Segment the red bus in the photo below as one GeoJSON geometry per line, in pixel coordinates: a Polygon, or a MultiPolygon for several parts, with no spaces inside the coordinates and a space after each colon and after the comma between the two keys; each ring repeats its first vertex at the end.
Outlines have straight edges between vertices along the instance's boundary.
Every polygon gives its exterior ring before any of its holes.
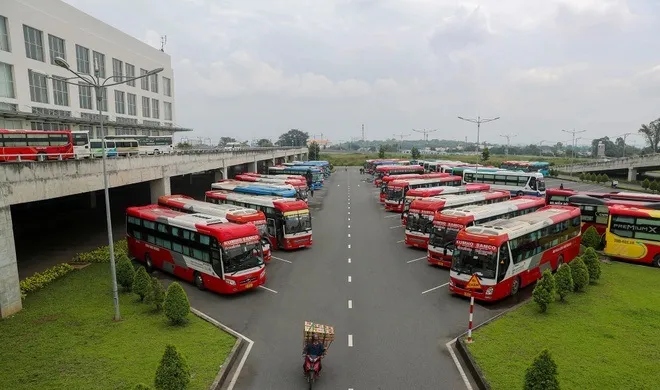
{"type": "Polygon", "coordinates": [[[660,195],[631,192],[610,192],[606,193],[586,192],[580,192],[570,189],[551,188],[546,190],[546,202],[548,205],[553,204],[568,205],[568,198],[575,195],[587,195],[591,197],[603,199],[609,199],[615,201],[626,201],[649,202],[660,202],[660,195]]]}
{"type": "Polygon", "coordinates": [[[0,162],[27,160],[37,161],[49,160],[70,159],[74,159],[74,147],[72,135],[71,131],[48,131],[26,130],[8,130],[0,129],[0,162]]]}
{"type": "Polygon", "coordinates": [[[262,174],[251,172],[248,172],[240,174],[242,175],[254,177],[270,179],[285,180],[298,180],[306,182],[306,178],[302,175],[276,175],[262,174]]]}
{"type": "Polygon", "coordinates": [[[623,206],[616,206],[610,207],[610,214],[608,226],[605,237],[604,253],[612,257],[660,267],[660,217],[659,204],[654,204],[654,209],[623,206]]]}
{"type": "Polygon", "coordinates": [[[580,209],[571,206],[551,205],[542,208],[535,212],[509,219],[500,219],[478,226],[467,227],[458,233],[455,243],[450,273],[449,291],[455,294],[470,296],[483,301],[495,301],[517,293],[519,289],[537,281],[545,269],[556,270],[561,264],[571,262],[579,253],[581,235],[580,226],[580,209]],[[465,287],[472,275],[477,275],[482,286],[480,290],[469,291],[465,287]]]}
{"type": "Polygon", "coordinates": [[[364,167],[366,171],[370,174],[374,174],[377,166],[384,165],[406,165],[407,160],[397,159],[370,159],[365,161],[364,167]]]}
{"type": "Polygon", "coordinates": [[[206,289],[223,294],[231,294],[255,288],[264,284],[266,279],[265,267],[259,233],[254,224],[234,224],[225,219],[203,214],[186,214],[156,205],[127,208],[126,230],[129,254],[138,261],[144,263],[148,271],[158,268],[189,282],[193,282],[199,289],[206,289]]]}
{"type": "Polygon", "coordinates": [[[446,177],[450,175],[446,173],[431,173],[429,174],[407,174],[388,176],[383,177],[382,181],[380,185],[380,193],[379,200],[382,204],[385,202],[387,190],[389,183],[395,180],[404,180],[411,179],[409,180],[422,179],[428,179],[446,177]]]}
{"type": "Polygon", "coordinates": [[[405,245],[426,249],[428,244],[429,236],[432,230],[435,215],[445,209],[461,207],[462,206],[488,204],[502,202],[510,199],[510,192],[506,191],[490,191],[467,194],[456,194],[431,197],[413,200],[410,206],[405,226],[405,245]]]}
{"type": "Polygon", "coordinates": [[[419,188],[413,189],[407,192],[404,203],[404,209],[401,215],[402,224],[405,225],[407,222],[407,218],[411,203],[417,199],[422,199],[432,197],[447,195],[454,195],[467,194],[490,191],[490,184],[480,184],[470,184],[454,187],[439,187],[419,188]]]}
{"type": "Polygon", "coordinates": [[[262,239],[262,245],[264,253],[264,261],[268,263],[271,259],[270,241],[268,239],[266,233],[266,219],[264,214],[260,211],[244,207],[221,204],[214,204],[196,200],[191,197],[184,195],[166,195],[158,198],[158,204],[180,212],[189,213],[200,213],[214,216],[224,218],[233,223],[240,224],[250,223],[256,226],[262,239]]]}
{"type": "Polygon", "coordinates": [[[406,174],[414,174],[412,173],[423,174],[424,172],[424,167],[419,165],[383,165],[376,167],[376,171],[374,181],[375,186],[380,186],[384,177],[390,176],[394,176],[406,174]]]}
{"type": "Polygon", "coordinates": [[[273,248],[290,250],[312,246],[312,227],[310,211],[306,202],[289,198],[284,198],[273,196],[256,196],[240,194],[221,190],[206,191],[206,202],[221,204],[230,204],[258,210],[265,214],[267,221],[267,235],[273,248]]]}
{"type": "Polygon", "coordinates": [[[233,179],[235,180],[247,182],[270,184],[289,185],[294,187],[298,193],[299,198],[305,200],[308,198],[308,188],[307,184],[306,179],[289,179],[282,175],[277,178],[265,178],[256,176],[240,174],[233,179]]]}
{"type": "Polygon", "coordinates": [[[470,226],[481,225],[496,219],[506,219],[534,212],[545,206],[545,199],[531,196],[522,196],[495,204],[483,205],[472,205],[464,207],[443,210],[435,215],[433,221],[433,226],[428,243],[427,259],[430,264],[442,266],[449,268],[451,264],[454,242],[459,231],[470,226]]]}
{"type": "Polygon", "coordinates": [[[445,186],[461,186],[462,182],[462,178],[459,176],[445,176],[445,177],[426,179],[398,180],[391,181],[388,185],[385,202],[385,209],[387,210],[401,213],[404,209],[405,198],[408,191],[412,189],[445,186]]]}

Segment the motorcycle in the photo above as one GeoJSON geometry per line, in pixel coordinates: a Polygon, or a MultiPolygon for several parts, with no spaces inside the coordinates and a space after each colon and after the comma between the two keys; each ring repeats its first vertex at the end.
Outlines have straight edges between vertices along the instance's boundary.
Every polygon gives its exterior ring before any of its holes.
{"type": "Polygon", "coordinates": [[[309,389],[311,390],[315,381],[318,380],[320,374],[320,370],[321,356],[305,355],[305,361],[304,366],[305,376],[307,380],[309,385],[309,389]]]}

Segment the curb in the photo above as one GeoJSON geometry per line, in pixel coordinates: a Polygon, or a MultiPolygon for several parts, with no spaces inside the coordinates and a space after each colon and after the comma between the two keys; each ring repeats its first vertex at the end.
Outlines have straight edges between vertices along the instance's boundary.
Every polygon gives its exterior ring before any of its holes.
{"type": "Polygon", "coordinates": [[[219,390],[224,386],[228,375],[234,367],[238,357],[245,349],[247,342],[243,336],[232,329],[214,319],[202,312],[196,309],[191,307],[191,312],[195,315],[228,333],[235,337],[236,341],[226,360],[221,366],[219,371],[209,389],[212,390],[219,390]]]}

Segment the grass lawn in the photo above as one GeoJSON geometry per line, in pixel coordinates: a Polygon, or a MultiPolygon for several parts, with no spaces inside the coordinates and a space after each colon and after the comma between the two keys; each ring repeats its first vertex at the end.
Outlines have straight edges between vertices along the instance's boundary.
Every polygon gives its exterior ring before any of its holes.
{"type": "Polygon", "coordinates": [[[153,386],[156,369],[167,344],[173,344],[187,360],[192,372],[191,389],[208,389],[235,342],[234,337],[191,314],[189,323],[183,327],[169,326],[163,314],[153,314],[149,305],[136,302],[136,295],[120,294],[120,305],[123,321],[118,323],[112,321],[113,311],[109,264],[93,264],[84,269],[75,271],[41,290],[29,295],[24,302],[24,309],[13,317],[0,321],[0,334],[2,338],[0,389],[131,389],[140,382],[153,386]]]}
{"type": "Polygon", "coordinates": [[[567,303],[553,303],[546,314],[540,314],[535,303],[531,302],[476,331],[473,336],[475,342],[468,347],[494,390],[521,389],[526,369],[541,350],[547,347],[558,365],[559,381],[562,389],[657,389],[660,385],[660,372],[657,368],[660,355],[660,270],[649,267],[621,263],[604,264],[600,283],[588,287],[586,292],[569,295],[567,303]]]}

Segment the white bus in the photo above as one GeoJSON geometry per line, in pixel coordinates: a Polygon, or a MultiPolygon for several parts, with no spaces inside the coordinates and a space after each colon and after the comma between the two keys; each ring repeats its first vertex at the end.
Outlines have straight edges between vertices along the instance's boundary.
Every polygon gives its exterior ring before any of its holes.
{"type": "Polygon", "coordinates": [[[91,151],[89,135],[89,131],[71,131],[72,135],[74,152],[75,159],[83,159],[91,157],[91,151]]]}
{"type": "Polygon", "coordinates": [[[463,173],[463,183],[477,183],[490,184],[492,189],[509,190],[513,196],[529,195],[536,196],[545,196],[546,189],[543,174],[538,172],[488,171],[483,171],[477,170],[476,175],[474,169],[465,169],[463,173]]]}
{"type": "Polygon", "coordinates": [[[105,137],[109,140],[125,139],[136,140],[138,143],[139,154],[142,155],[167,154],[173,153],[173,143],[172,136],[157,136],[135,135],[112,135],[105,137]]]}
{"type": "Polygon", "coordinates": [[[228,142],[224,145],[223,150],[226,151],[230,151],[244,149],[246,146],[239,142],[228,142]]]}

